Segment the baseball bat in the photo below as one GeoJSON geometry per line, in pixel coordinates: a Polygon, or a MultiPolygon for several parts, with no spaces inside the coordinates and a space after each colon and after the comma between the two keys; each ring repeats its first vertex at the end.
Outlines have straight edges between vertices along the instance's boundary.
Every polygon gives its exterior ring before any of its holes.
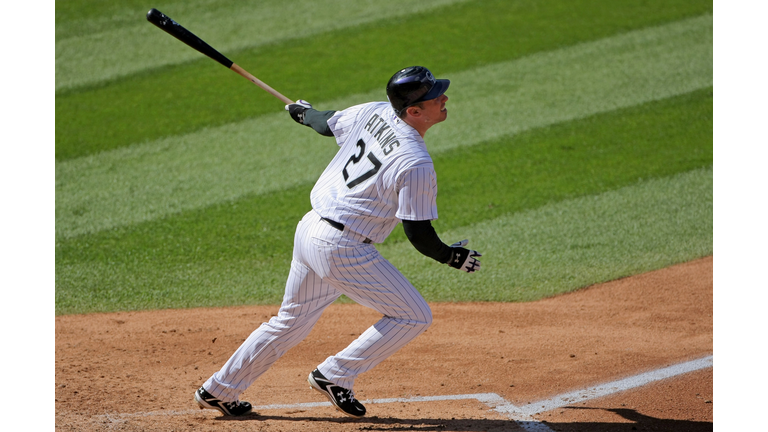
{"type": "Polygon", "coordinates": [[[292,100],[286,97],[239,66],[223,55],[204,41],[166,15],[154,8],[147,13],[147,20],[167,33],[199,52],[218,62],[227,68],[232,70],[287,104],[293,103],[292,100]]]}

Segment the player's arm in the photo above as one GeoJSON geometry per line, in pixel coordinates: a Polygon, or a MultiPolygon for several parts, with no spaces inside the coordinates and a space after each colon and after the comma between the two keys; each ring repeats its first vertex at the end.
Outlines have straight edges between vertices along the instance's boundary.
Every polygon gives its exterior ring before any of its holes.
{"type": "Polygon", "coordinates": [[[303,100],[299,100],[295,103],[286,105],[285,108],[296,122],[312,128],[319,134],[330,137],[335,136],[326,122],[337,112],[333,110],[321,111],[315,110],[309,102],[303,100]]]}
{"type": "Polygon", "coordinates": [[[403,220],[403,225],[404,231],[409,240],[412,244],[420,253],[437,261],[467,272],[473,272],[479,270],[480,266],[480,262],[475,258],[481,256],[478,252],[464,248],[467,243],[466,240],[454,244],[450,246],[442,242],[432,226],[430,220],[419,221],[403,220]]]}
{"type": "Polygon", "coordinates": [[[405,233],[415,248],[424,255],[458,269],[468,272],[474,272],[480,268],[480,262],[475,258],[481,256],[478,252],[464,248],[468,241],[461,242],[449,246],[441,241],[431,224],[431,220],[437,218],[436,197],[437,191],[436,176],[431,163],[404,170],[398,177],[396,188],[398,195],[398,209],[396,216],[402,220],[405,233]]]}

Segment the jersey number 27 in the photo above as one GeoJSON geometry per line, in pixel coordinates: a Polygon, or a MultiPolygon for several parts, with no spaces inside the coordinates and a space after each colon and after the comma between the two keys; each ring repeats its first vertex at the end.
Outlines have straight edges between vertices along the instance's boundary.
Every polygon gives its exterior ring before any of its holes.
{"type": "MultiPolygon", "coordinates": [[[[352,188],[370,178],[378,172],[382,165],[382,164],[372,153],[368,153],[367,158],[373,165],[373,168],[365,172],[361,175],[352,180],[347,183],[348,188],[352,188]]],[[[342,174],[346,182],[349,178],[349,174],[347,170],[350,164],[358,164],[363,158],[366,148],[366,144],[361,138],[357,143],[357,147],[359,147],[359,153],[352,155],[344,167],[342,174]]]]}

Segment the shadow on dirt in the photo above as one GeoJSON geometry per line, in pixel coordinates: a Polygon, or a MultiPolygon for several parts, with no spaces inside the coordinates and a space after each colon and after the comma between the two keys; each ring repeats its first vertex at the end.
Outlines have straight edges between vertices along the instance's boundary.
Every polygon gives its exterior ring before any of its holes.
{"type": "Polygon", "coordinates": [[[700,432],[713,431],[713,423],[702,421],[667,419],[653,417],[642,414],[632,409],[614,408],[565,407],[566,409],[581,410],[601,410],[614,413],[629,421],[625,423],[603,422],[569,422],[565,423],[551,422],[544,423],[550,430],[558,432],[575,432],[579,431],[590,432],[620,432],[649,431],[672,432],[700,432]]]}
{"type": "Polygon", "coordinates": [[[292,422],[309,422],[318,425],[308,430],[334,430],[329,424],[345,425],[355,425],[355,430],[366,431],[491,431],[495,432],[523,430],[513,420],[454,419],[408,419],[372,416],[359,419],[342,417],[334,418],[303,417],[283,416],[255,415],[250,415],[237,418],[229,417],[217,417],[216,420],[225,421],[268,421],[279,422],[284,421],[288,424],[292,422]]]}
{"type": "Polygon", "coordinates": [[[564,407],[567,409],[590,410],[602,410],[616,413],[630,422],[625,423],[605,422],[518,422],[511,420],[483,419],[409,419],[371,416],[360,419],[342,417],[336,418],[327,418],[259,415],[255,414],[242,417],[217,417],[217,421],[258,421],[295,422],[302,421],[316,423],[318,430],[324,430],[323,424],[355,424],[360,431],[400,431],[404,430],[423,431],[529,431],[533,430],[541,432],[624,432],[647,431],[674,432],[700,432],[713,431],[713,422],[666,419],[647,416],[631,409],[590,408],[582,407],[564,407]]]}

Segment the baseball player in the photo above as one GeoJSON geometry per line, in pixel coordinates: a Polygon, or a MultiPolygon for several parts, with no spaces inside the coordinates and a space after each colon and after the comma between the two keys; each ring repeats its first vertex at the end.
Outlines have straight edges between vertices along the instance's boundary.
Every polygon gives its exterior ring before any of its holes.
{"type": "Polygon", "coordinates": [[[349,416],[362,417],[367,410],[354,396],[353,388],[356,377],[374,367],[426,330],[432,321],[431,309],[418,291],[392,264],[381,256],[373,244],[382,243],[401,220],[407,237],[419,252],[440,262],[470,273],[480,269],[479,253],[465,248],[467,240],[448,246],[440,240],[430,222],[438,217],[436,205],[437,185],[434,167],[423,138],[429,128],[445,120],[448,80],[437,80],[427,68],[416,66],[400,70],[391,77],[386,89],[389,102],[372,102],[351,107],[341,111],[316,111],[308,102],[301,100],[286,106],[292,118],[322,135],[335,137],[339,150],[311,191],[312,208],[299,223],[295,232],[293,256],[284,296],[278,315],[265,322],[249,336],[226,363],[197,390],[194,397],[201,408],[217,409],[229,417],[251,413],[252,404],[239,400],[239,396],[282,355],[305,338],[326,308],[343,294],[358,303],[380,312],[384,316],[346,348],[322,362],[308,377],[309,386],[327,397],[336,409],[349,416]]]}

